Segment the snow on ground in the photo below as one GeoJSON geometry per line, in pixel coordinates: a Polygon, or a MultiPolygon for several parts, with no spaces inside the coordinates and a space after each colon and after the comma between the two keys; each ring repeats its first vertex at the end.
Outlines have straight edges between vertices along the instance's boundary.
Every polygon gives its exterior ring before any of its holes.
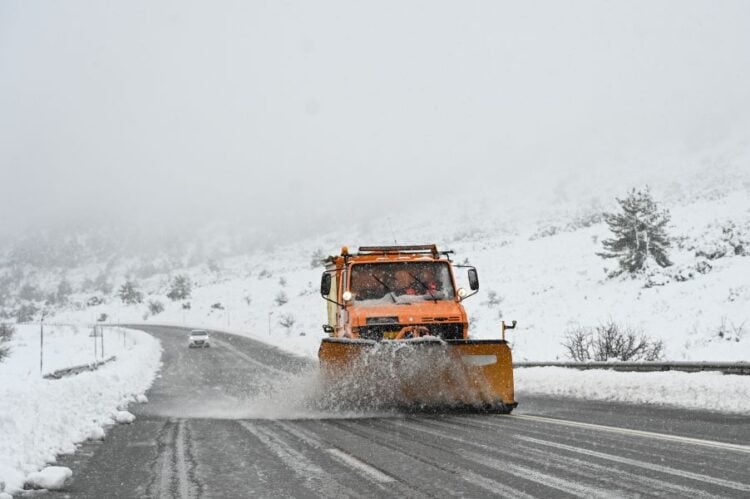
{"type": "Polygon", "coordinates": [[[65,481],[72,476],[72,471],[70,468],[57,466],[49,466],[40,471],[29,474],[26,483],[32,488],[37,489],[60,490],[64,485],[65,481]]]}
{"type": "Polygon", "coordinates": [[[596,369],[583,371],[556,367],[536,367],[515,370],[515,381],[518,400],[522,400],[524,395],[551,395],[569,398],[671,406],[690,409],[698,409],[731,413],[750,414],[750,376],[729,375],[713,372],[687,373],[674,371],[666,372],[638,373],[596,369]]]}
{"type": "MultiPolygon", "coordinates": [[[[130,330],[109,330],[105,335],[105,355],[116,354],[118,359],[95,370],[58,380],[45,380],[39,374],[39,326],[18,326],[18,330],[10,345],[10,355],[0,366],[0,482],[4,482],[6,490],[12,492],[22,488],[28,475],[55,461],[56,455],[74,452],[78,443],[90,438],[102,438],[102,426],[113,424],[118,409],[146,391],[153,381],[160,362],[161,349],[158,341],[143,332],[130,330]],[[111,334],[113,340],[108,347],[106,334],[111,334]]],[[[94,358],[93,339],[87,336],[87,329],[57,327],[46,339],[51,367],[58,368],[90,362],[94,358]]]]}

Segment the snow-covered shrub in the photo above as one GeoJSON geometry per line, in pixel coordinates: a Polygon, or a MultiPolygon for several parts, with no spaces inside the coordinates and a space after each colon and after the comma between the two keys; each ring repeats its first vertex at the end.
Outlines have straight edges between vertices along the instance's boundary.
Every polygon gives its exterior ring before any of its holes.
{"type": "Polygon", "coordinates": [[[670,219],[669,210],[660,210],[658,205],[653,199],[647,186],[644,190],[633,190],[623,199],[616,199],[621,208],[621,212],[604,214],[604,219],[614,237],[602,241],[604,251],[596,254],[604,258],[613,258],[617,260],[619,268],[609,274],[615,276],[624,273],[633,274],[643,270],[651,260],[663,268],[671,265],[667,252],[670,246],[670,242],[666,232],[666,226],[670,219]]]}
{"type": "Polygon", "coordinates": [[[182,300],[190,297],[192,289],[191,281],[187,275],[182,274],[174,277],[170,286],[170,290],[167,294],[168,298],[173,301],[182,300]]]}
{"type": "Polygon", "coordinates": [[[148,309],[151,315],[156,315],[164,311],[164,306],[160,301],[156,300],[150,300],[148,303],[148,309]]]}
{"type": "Polygon", "coordinates": [[[283,276],[279,278],[279,282],[278,280],[280,286],[284,287],[287,285],[287,281],[283,276]]]}
{"type": "Polygon", "coordinates": [[[492,290],[488,290],[487,295],[487,300],[482,303],[490,307],[494,307],[499,305],[502,301],[502,299],[496,291],[492,290]]]}
{"type": "Polygon", "coordinates": [[[143,294],[138,289],[138,284],[132,281],[128,281],[121,286],[117,294],[125,305],[132,305],[143,302],[143,294]]]}
{"type": "Polygon", "coordinates": [[[16,320],[19,323],[29,322],[33,321],[35,316],[39,310],[37,306],[32,303],[27,303],[22,305],[17,309],[15,314],[16,320]]]}
{"type": "Polygon", "coordinates": [[[211,272],[215,274],[217,274],[221,272],[222,271],[222,267],[220,263],[213,259],[212,259],[206,262],[207,269],[211,272]]]}
{"type": "Polygon", "coordinates": [[[92,296],[86,300],[86,305],[89,306],[95,306],[100,305],[105,302],[104,301],[102,297],[96,296],[92,296]]]}
{"type": "Polygon", "coordinates": [[[181,308],[184,310],[190,310],[191,308],[191,303],[189,302],[183,302],[181,308]]]}
{"type": "Polygon", "coordinates": [[[286,329],[288,334],[296,322],[295,317],[291,314],[285,313],[280,315],[279,321],[278,321],[280,325],[286,329]]]}
{"type": "Polygon", "coordinates": [[[262,269],[258,276],[259,279],[268,278],[272,277],[272,273],[266,269],[262,269]]]}
{"type": "Polygon", "coordinates": [[[249,295],[247,295],[243,297],[243,301],[245,302],[247,306],[250,306],[252,302],[252,297],[249,295]]]}
{"type": "Polygon", "coordinates": [[[710,225],[706,234],[697,242],[688,248],[694,251],[696,257],[703,257],[709,260],[715,260],[721,258],[735,256],[750,256],[750,227],[746,228],[738,227],[732,220],[710,225]]]}
{"type": "Polygon", "coordinates": [[[105,313],[101,313],[97,319],[97,322],[106,322],[109,316],[105,313]]]}
{"type": "Polygon", "coordinates": [[[322,249],[318,248],[312,253],[310,264],[310,268],[313,269],[320,267],[325,263],[326,256],[322,249]]]}
{"type": "Polygon", "coordinates": [[[56,293],[57,303],[67,303],[68,299],[73,292],[72,284],[66,279],[64,278],[59,282],[56,293]]]}
{"type": "Polygon", "coordinates": [[[102,272],[96,277],[94,281],[94,285],[95,289],[105,295],[109,295],[113,289],[113,285],[110,283],[108,275],[104,272],[102,272]]]}
{"type": "Polygon", "coordinates": [[[9,348],[7,344],[12,338],[15,333],[15,328],[12,324],[4,323],[0,323],[0,361],[9,354],[9,348]]]}
{"type": "Polygon", "coordinates": [[[569,358],[578,362],[615,360],[624,361],[652,361],[659,360],[663,355],[663,341],[650,339],[643,333],[626,326],[620,326],[612,320],[604,324],[591,328],[576,327],[566,332],[564,340],[562,344],[566,350],[569,358]]]}
{"type": "Polygon", "coordinates": [[[223,310],[226,308],[219,302],[217,302],[213,304],[212,303],[211,308],[213,310],[223,310]]]}
{"type": "Polygon", "coordinates": [[[288,302],[288,298],[285,292],[282,290],[277,294],[274,300],[277,305],[277,306],[281,306],[287,303],[288,302]]]}

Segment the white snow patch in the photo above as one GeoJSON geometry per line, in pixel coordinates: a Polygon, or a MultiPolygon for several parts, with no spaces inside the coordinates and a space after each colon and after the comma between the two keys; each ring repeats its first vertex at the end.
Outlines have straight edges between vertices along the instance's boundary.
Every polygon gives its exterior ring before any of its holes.
{"type": "Polygon", "coordinates": [[[146,395],[144,394],[138,394],[136,397],[136,402],[139,403],[143,404],[144,403],[148,403],[148,399],[146,395]]]}
{"type": "Polygon", "coordinates": [[[105,437],[105,433],[102,427],[95,427],[93,428],[92,428],[90,433],[88,437],[88,440],[103,440],[105,437]]]}
{"type": "Polygon", "coordinates": [[[58,466],[49,466],[40,471],[29,474],[26,481],[27,485],[32,488],[37,489],[60,490],[68,479],[72,476],[72,471],[70,468],[58,466]]]}
{"type": "Polygon", "coordinates": [[[131,413],[127,411],[118,411],[114,414],[113,419],[119,424],[129,424],[135,421],[135,416],[131,413]]]}
{"type": "Polygon", "coordinates": [[[734,413],[750,414],[750,376],[726,375],[716,372],[686,373],[676,371],[648,373],[621,372],[601,369],[579,370],[555,367],[516,368],[514,375],[518,400],[522,401],[524,395],[548,395],[581,399],[659,405],[734,413]]]}

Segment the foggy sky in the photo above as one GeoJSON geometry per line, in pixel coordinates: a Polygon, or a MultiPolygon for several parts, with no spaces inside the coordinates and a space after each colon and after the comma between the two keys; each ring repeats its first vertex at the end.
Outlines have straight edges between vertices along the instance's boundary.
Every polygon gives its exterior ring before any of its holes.
{"type": "Polygon", "coordinates": [[[233,217],[261,226],[307,227],[339,214],[366,215],[429,199],[450,202],[455,193],[511,186],[533,176],[541,178],[590,169],[617,168],[616,158],[668,144],[703,145],[748,127],[750,117],[750,2],[636,1],[559,2],[439,1],[410,2],[44,1],[0,0],[0,234],[64,220],[128,221],[156,227],[173,221],[233,217]]]}

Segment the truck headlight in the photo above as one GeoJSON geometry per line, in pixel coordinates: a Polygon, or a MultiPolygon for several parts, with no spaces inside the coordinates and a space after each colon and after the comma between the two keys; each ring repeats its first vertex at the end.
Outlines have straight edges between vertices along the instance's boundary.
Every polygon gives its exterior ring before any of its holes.
{"type": "Polygon", "coordinates": [[[351,291],[345,291],[342,295],[343,300],[345,301],[349,301],[352,299],[353,295],[351,291]]]}

